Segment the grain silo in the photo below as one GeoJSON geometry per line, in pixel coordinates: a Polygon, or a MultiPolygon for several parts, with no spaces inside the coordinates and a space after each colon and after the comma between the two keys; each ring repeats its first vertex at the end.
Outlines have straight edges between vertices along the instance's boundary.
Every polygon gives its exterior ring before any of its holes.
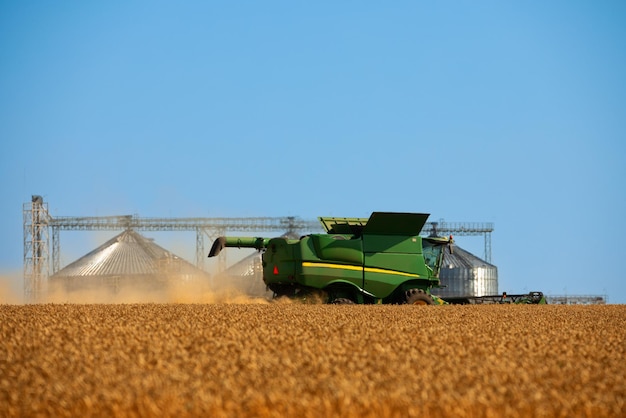
{"type": "Polygon", "coordinates": [[[208,282],[208,275],[188,262],[163,248],[131,229],[127,229],[89,253],[68,265],[49,278],[50,289],[54,291],[61,289],[67,292],[86,290],[96,290],[114,293],[130,290],[141,292],[147,292],[165,290],[172,286],[187,282],[198,281],[208,282]]]}
{"type": "Polygon", "coordinates": [[[469,252],[454,244],[452,253],[445,251],[439,277],[442,285],[447,287],[432,289],[432,293],[438,296],[443,297],[481,296],[498,295],[498,282],[497,267],[483,260],[469,252]]]}

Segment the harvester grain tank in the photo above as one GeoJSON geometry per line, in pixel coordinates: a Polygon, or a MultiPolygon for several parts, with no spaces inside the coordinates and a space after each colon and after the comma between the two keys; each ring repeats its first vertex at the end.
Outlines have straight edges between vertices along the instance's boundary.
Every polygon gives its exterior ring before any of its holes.
{"type": "Polygon", "coordinates": [[[298,239],[247,237],[220,237],[213,244],[208,257],[216,256],[225,247],[254,248],[262,252],[263,280],[276,297],[284,296],[302,298],[317,296],[330,303],[395,303],[426,304],[445,303],[440,299],[431,295],[431,289],[439,285],[438,275],[445,248],[451,248],[452,239],[440,237],[423,237],[419,235],[429,215],[420,213],[373,212],[369,218],[318,217],[327,234],[309,234],[298,239]]]}

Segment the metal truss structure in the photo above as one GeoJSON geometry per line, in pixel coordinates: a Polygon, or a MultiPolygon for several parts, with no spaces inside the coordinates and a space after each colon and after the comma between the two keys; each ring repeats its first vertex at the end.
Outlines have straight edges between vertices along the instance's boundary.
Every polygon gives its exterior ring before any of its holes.
{"type": "Polygon", "coordinates": [[[48,236],[50,215],[49,216],[47,203],[44,203],[41,196],[33,196],[32,201],[23,205],[24,259],[23,263],[24,267],[24,292],[26,300],[32,301],[36,302],[42,293],[47,278],[49,274],[48,251],[49,240],[48,236]]]}
{"type": "MultiPolygon", "coordinates": [[[[298,217],[273,217],[211,218],[200,217],[188,218],[158,218],[152,217],[144,218],[134,215],[74,217],[65,216],[53,217],[48,213],[48,206],[41,196],[34,195],[31,202],[24,204],[23,214],[24,220],[24,287],[26,300],[36,300],[49,273],[50,266],[49,253],[49,231],[52,230],[52,249],[51,253],[52,275],[60,270],[60,231],[94,231],[131,229],[147,231],[196,231],[196,267],[203,269],[206,256],[205,245],[205,238],[214,239],[230,231],[245,232],[275,232],[289,236],[299,236],[305,233],[319,232],[323,230],[318,220],[304,220],[298,217]]],[[[478,223],[446,222],[428,222],[421,233],[425,235],[455,235],[460,236],[483,235],[485,240],[485,260],[491,263],[491,234],[494,225],[490,223],[478,223]]],[[[223,271],[226,267],[225,251],[218,258],[218,271],[223,271]]]]}
{"type": "MultiPolygon", "coordinates": [[[[319,223],[315,221],[306,221],[296,217],[261,217],[239,218],[144,218],[133,215],[124,216],[90,217],[50,217],[49,225],[52,230],[52,237],[53,247],[52,256],[53,274],[60,269],[59,254],[59,230],[81,230],[86,231],[119,230],[130,229],[148,231],[196,231],[196,266],[202,270],[206,256],[204,241],[205,236],[213,239],[221,235],[225,235],[227,231],[255,232],[260,231],[271,231],[289,235],[295,235],[307,231],[321,230],[319,223]]],[[[219,269],[223,270],[225,260],[222,257],[219,269]]]]}
{"type": "Polygon", "coordinates": [[[484,260],[491,264],[491,234],[494,229],[494,223],[464,222],[448,222],[441,220],[438,222],[428,222],[422,230],[422,234],[437,236],[478,236],[482,235],[484,238],[484,260]]]}

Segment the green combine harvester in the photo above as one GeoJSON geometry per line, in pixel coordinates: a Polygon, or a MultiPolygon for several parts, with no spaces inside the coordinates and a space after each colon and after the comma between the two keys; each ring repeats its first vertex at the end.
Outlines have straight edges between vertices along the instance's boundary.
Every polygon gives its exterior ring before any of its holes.
{"type": "Polygon", "coordinates": [[[306,235],[299,239],[244,237],[220,237],[214,242],[208,257],[217,256],[224,247],[254,248],[262,252],[263,280],[276,297],[309,298],[320,297],[328,303],[375,303],[442,304],[446,302],[431,294],[431,289],[439,285],[438,275],[445,247],[451,251],[452,238],[434,237],[423,237],[419,235],[429,215],[420,213],[403,213],[375,212],[368,218],[353,218],[319,217],[320,221],[327,233],[306,235]]]}
{"type": "Polygon", "coordinates": [[[262,252],[263,281],[276,297],[287,297],[305,300],[321,300],[327,303],[344,304],[352,303],[387,304],[416,304],[420,305],[449,304],[527,303],[538,304],[546,303],[542,292],[532,292],[527,295],[506,295],[453,298],[440,298],[432,294],[430,290],[440,287],[439,272],[445,250],[452,252],[453,237],[423,237],[419,235],[430,214],[414,213],[373,212],[369,218],[318,217],[327,234],[309,234],[298,239],[249,237],[219,237],[213,244],[208,257],[217,256],[225,247],[252,248],[262,252]]]}

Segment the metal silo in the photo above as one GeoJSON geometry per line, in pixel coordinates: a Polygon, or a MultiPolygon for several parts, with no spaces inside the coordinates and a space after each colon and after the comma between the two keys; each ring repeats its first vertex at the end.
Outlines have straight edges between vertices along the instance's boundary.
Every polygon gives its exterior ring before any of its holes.
{"type": "Polygon", "coordinates": [[[71,263],[49,278],[49,284],[52,290],[64,290],[70,292],[89,289],[94,290],[118,292],[131,289],[142,292],[168,289],[172,284],[176,285],[197,280],[208,283],[208,275],[188,262],[156,244],[150,239],[144,237],[133,230],[128,229],[79,259],[71,263]]]}
{"type": "Polygon", "coordinates": [[[432,293],[438,296],[445,297],[479,296],[494,295],[498,295],[498,282],[497,267],[485,261],[465,250],[455,245],[451,254],[446,250],[444,256],[440,273],[440,277],[441,285],[447,287],[433,289],[432,293]]]}

